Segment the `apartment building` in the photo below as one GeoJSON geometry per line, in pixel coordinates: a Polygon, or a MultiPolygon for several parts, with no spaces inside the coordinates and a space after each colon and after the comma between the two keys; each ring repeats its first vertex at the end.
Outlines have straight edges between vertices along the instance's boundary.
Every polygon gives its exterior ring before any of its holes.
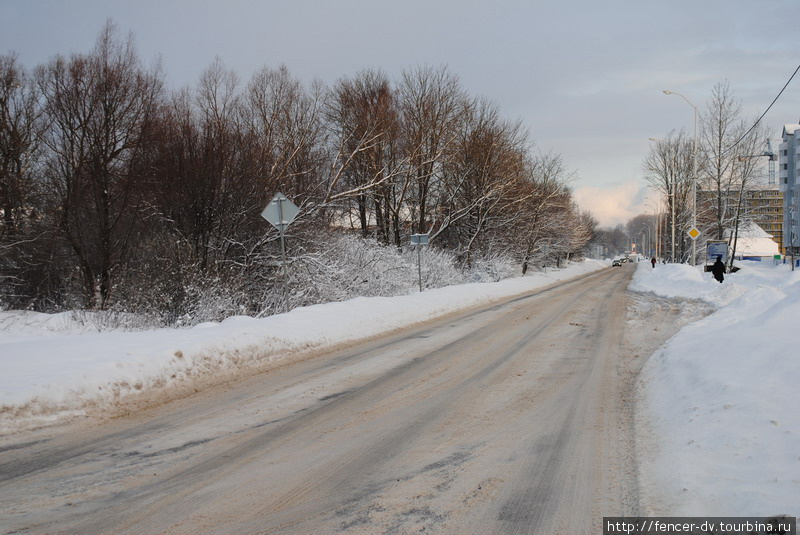
{"type": "MultiPolygon", "coordinates": [[[[783,193],[777,185],[763,185],[755,184],[743,193],[743,215],[741,225],[755,223],[768,234],[772,237],[782,251],[784,247],[783,242],[784,209],[783,200],[783,193]]],[[[709,222],[704,216],[713,212],[717,201],[717,193],[700,189],[697,193],[699,219],[701,225],[709,226],[709,222]]],[[[728,208],[730,214],[732,214],[738,201],[738,191],[734,190],[722,201],[728,208]]]]}
{"type": "Polygon", "coordinates": [[[747,192],[746,199],[747,199],[748,211],[751,220],[759,225],[779,246],[783,251],[783,231],[784,219],[783,192],[776,186],[765,186],[761,187],[755,187],[747,192]]]}
{"type": "Polygon", "coordinates": [[[783,127],[782,142],[779,147],[778,164],[779,189],[783,196],[783,223],[782,248],[786,254],[790,254],[793,247],[795,254],[800,253],[800,227],[798,223],[800,219],[800,190],[798,186],[798,174],[800,174],[800,124],[788,124],[783,127]]]}

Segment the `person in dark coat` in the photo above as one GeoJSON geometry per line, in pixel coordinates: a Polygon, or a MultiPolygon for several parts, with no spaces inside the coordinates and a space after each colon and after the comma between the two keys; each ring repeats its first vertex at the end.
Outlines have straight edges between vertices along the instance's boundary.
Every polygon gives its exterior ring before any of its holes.
{"type": "Polygon", "coordinates": [[[651,264],[653,269],[655,266],[657,261],[654,255],[651,259],[651,264]]]}
{"type": "Polygon", "coordinates": [[[721,260],[721,255],[718,255],[716,261],[713,265],[711,270],[714,278],[719,282],[722,283],[724,279],[725,267],[724,263],[721,260]]]}

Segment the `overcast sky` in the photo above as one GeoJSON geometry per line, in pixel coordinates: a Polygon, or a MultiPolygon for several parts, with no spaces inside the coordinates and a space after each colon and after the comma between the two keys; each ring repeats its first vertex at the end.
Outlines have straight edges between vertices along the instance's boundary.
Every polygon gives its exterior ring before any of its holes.
{"type": "MultiPolygon", "coordinates": [[[[693,109],[679,97],[662,94],[664,89],[680,92],[702,111],[714,85],[727,80],[747,115],[754,119],[766,109],[800,63],[800,0],[614,0],[492,1],[450,0],[286,0],[217,0],[0,0],[0,53],[16,52],[25,66],[32,68],[57,54],[88,53],[106,19],[111,18],[122,32],[133,32],[139,52],[146,59],[161,57],[170,87],[192,85],[217,55],[245,81],[258,67],[285,64],[291,73],[307,83],[317,78],[327,84],[366,68],[380,68],[393,80],[408,66],[448,66],[461,80],[468,93],[495,101],[506,118],[523,120],[539,150],[558,152],[577,177],[573,184],[577,200],[604,225],[616,224],[648,210],[641,205],[647,193],[642,167],[650,139],[684,128],[692,135],[693,109]]],[[[783,124],[800,122],[800,73],[764,120],[773,139],[779,138],[783,124]]]]}

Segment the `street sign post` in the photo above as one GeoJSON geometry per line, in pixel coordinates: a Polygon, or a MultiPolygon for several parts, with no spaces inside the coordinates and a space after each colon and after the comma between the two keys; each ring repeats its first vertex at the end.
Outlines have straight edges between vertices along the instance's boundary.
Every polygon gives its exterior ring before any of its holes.
{"type": "Polygon", "coordinates": [[[271,224],[279,231],[281,248],[285,310],[289,313],[288,281],[286,264],[285,241],[285,231],[288,226],[296,217],[299,212],[299,208],[290,200],[281,193],[277,193],[261,213],[261,216],[271,224]]]}
{"type": "Polygon", "coordinates": [[[421,275],[421,246],[429,244],[429,234],[415,234],[411,236],[411,245],[417,247],[419,288],[421,293],[423,290],[421,275]]]}
{"type": "Polygon", "coordinates": [[[429,245],[429,238],[428,234],[415,234],[411,236],[411,245],[429,245]]]}
{"type": "Polygon", "coordinates": [[[692,240],[696,240],[699,236],[702,233],[695,227],[693,227],[687,231],[687,233],[692,240]]]}

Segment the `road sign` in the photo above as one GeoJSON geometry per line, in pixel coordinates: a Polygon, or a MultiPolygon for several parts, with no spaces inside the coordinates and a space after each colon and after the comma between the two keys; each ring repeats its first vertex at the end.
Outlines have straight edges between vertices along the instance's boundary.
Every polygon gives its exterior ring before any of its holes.
{"type": "Polygon", "coordinates": [[[414,234],[410,236],[411,240],[411,245],[429,245],[429,234],[414,234]]]}
{"type": "Polygon", "coordinates": [[[687,232],[687,233],[692,240],[696,240],[699,235],[701,234],[699,230],[697,228],[693,227],[687,232]]]}
{"type": "Polygon", "coordinates": [[[707,263],[715,261],[719,256],[723,262],[727,262],[728,258],[728,243],[724,240],[709,240],[707,243],[707,263]]]}
{"type": "Polygon", "coordinates": [[[290,200],[281,193],[277,193],[261,213],[261,216],[283,233],[288,226],[295,218],[299,212],[299,208],[290,200]]]}
{"type": "Polygon", "coordinates": [[[283,281],[285,304],[285,311],[289,312],[290,308],[289,304],[288,289],[288,278],[286,264],[285,231],[288,226],[295,218],[299,212],[299,208],[281,193],[277,193],[261,213],[262,217],[279,230],[280,236],[282,264],[283,266],[283,281]]]}
{"type": "Polygon", "coordinates": [[[417,246],[418,266],[418,275],[420,292],[424,291],[423,290],[421,275],[421,250],[423,245],[429,245],[429,234],[414,234],[410,236],[411,240],[410,245],[417,246]]]}

